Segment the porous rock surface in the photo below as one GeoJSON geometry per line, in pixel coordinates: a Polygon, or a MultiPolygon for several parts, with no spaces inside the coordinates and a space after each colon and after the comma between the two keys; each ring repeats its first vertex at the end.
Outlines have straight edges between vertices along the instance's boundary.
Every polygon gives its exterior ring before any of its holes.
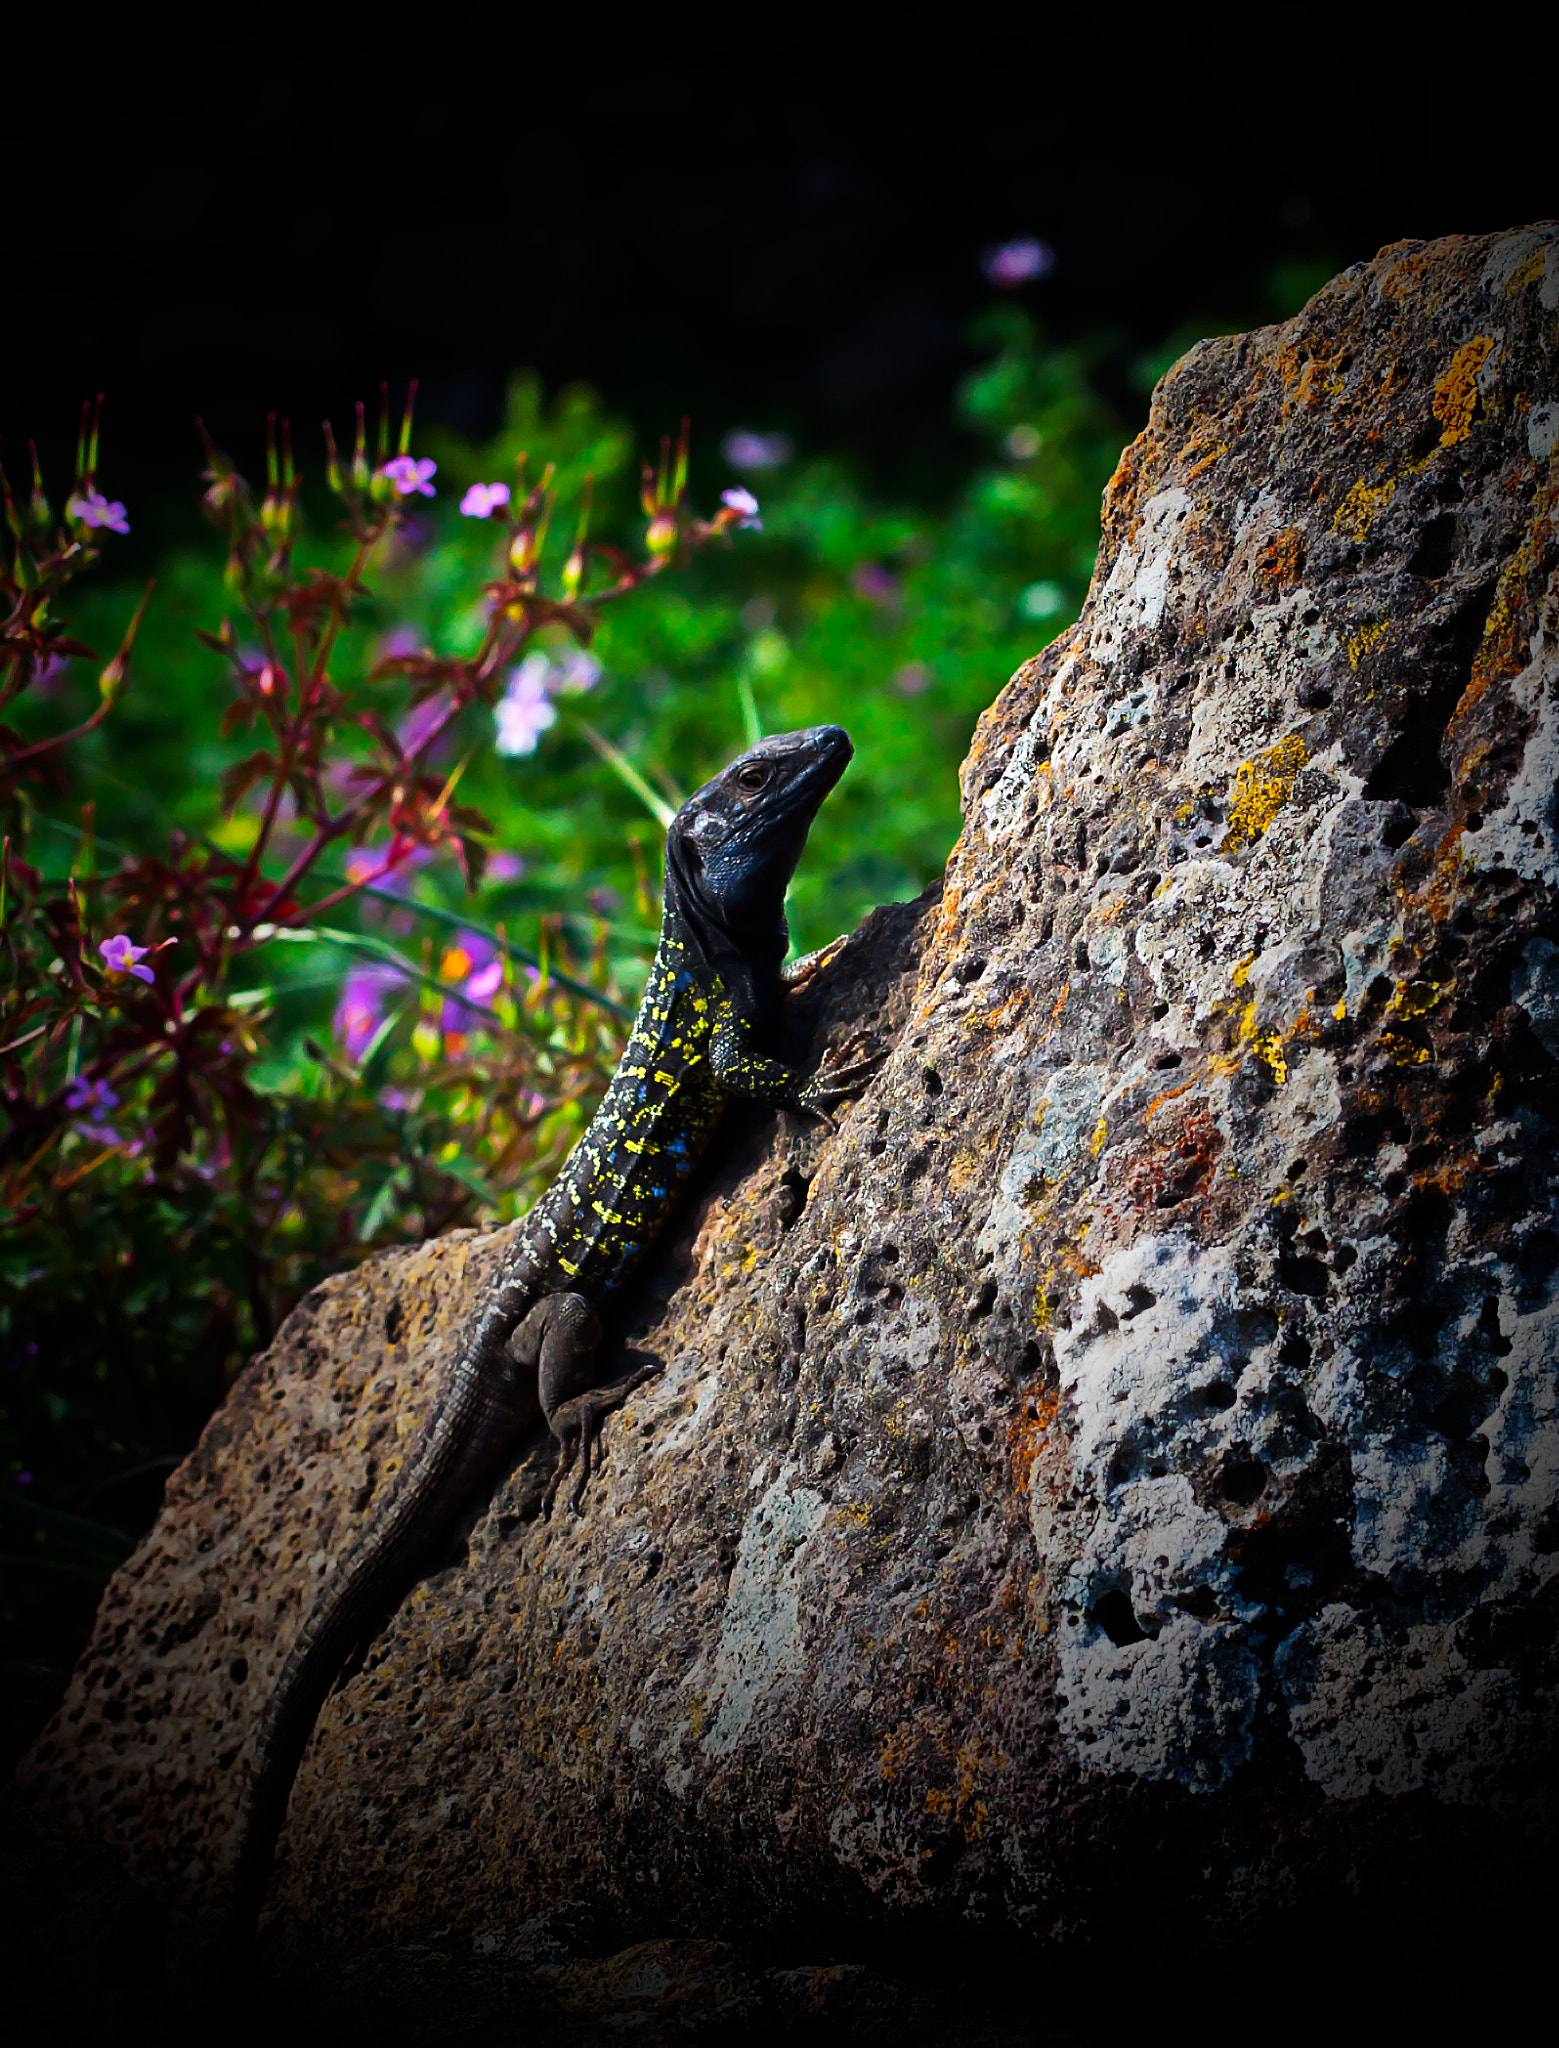
{"type": "MultiPolygon", "coordinates": [[[[796,1039],[814,1049],[870,1025],[892,1056],[836,1135],[741,1118],[616,1335],[665,1366],[607,1427],[608,1462],[580,1517],[536,1517],[550,1452],[535,1442],[327,1705],[298,1780],[270,1897],[269,1970],[441,1936],[482,1943],[566,1897],[606,1916],[626,1940],[797,1930],[993,1928],[1059,1938],[1113,1928],[1227,1932],[1347,1883],[1365,1911],[1552,1840],[1559,1445],[1559,815],[1559,227],[1393,246],[1336,279],[1286,326],[1200,344],[1169,373],[1107,493],[1099,564],[1083,620],[1016,675],[981,722],[965,771],[966,825],[939,898],[876,914],[796,1012],[796,1039]]],[[[194,1944],[221,1897],[239,1786],[263,1700],[303,1611],[376,1502],[500,1243],[460,1234],[379,1260],[318,1290],[247,1373],[172,1486],[160,1523],[114,1581],[64,1707],[23,1768],[33,1802],[116,1846],[194,1944]]]]}

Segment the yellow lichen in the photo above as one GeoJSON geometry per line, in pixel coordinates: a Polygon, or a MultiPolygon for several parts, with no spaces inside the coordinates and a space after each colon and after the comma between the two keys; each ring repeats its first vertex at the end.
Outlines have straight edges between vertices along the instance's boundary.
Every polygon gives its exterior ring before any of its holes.
{"type": "Polygon", "coordinates": [[[1332,531],[1344,533],[1356,542],[1363,541],[1375,516],[1389,502],[1397,487],[1398,479],[1388,477],[1376,486],[1367,485],[1362,478],[1357,481],[1339,507],[1332,523],[1332,531]]]}
{"type": "Polygon", "coordinates": [[[1276,1083],[1283,1084],[1289,1078],[1282,1034],[1274,1030],[1255,1038],[1255,1051],[1268,1067],[1276,1083]]]}
{"type": "Polygon", "coordinates": [[[1539,243],[1517,267],[1506,282],[1505,289],[1506,296],[1513,296],[1521,290],[1540,279],[1543,273],[1547,247],[1547,243],[1539,243]]]}
{"type": "Polygon", "coordinates": [[[1398,984],[1388,1008],[1405,1018],[1416,1018],[1425,1015],[1439,1003],[1442,985],[1429,980],[1413,980],[1398,984]]]}
{"type": "Polygon", "coordinates": [[[1335,1019],[1339,1022],[1345,1021],[1347,1015],[1346,1002],[1345,998],[1339,1000],[1332,1013],[1335,1019]]]}
{"type": "Polygon", "coordinates": [[[1101,1116],[1092,1135],[1090,1142],[1090,1152],[1092,1156],[1097,1157],[1105,1143],[1107,1135],[1107,1123],[1105,1118],[1101,1116]]]}
{"type": "Polygon", "coordinates": [[[1381,1043],[1399,1067],[1427,1064],[1432,1060],[1431,1050],[1400,1034],[1388,1030],[1382,1033],[1381,1043]]]}
{"type": "Polygon", "coordinates": [[[1257,956],[1253,953],[1243,957],[1233,970],[1231,977],[1232,985],[1237,989],[1243,988],[1247,983],[1251,969],[1257,956]]]}
{"type": "Polygon", "coordinates": [[[1241,764],[1236,774],[1227,831],[1220,851],[1235,851],[1263,835],[1292,791],[1293,784],[1308,757],[1302,738],[1292,734],[1254,761],[1241,764]]]}
{"type": "Polygon", "coordinates": [[[1350,668],[1357,669],[1361,660],[1387,632],[1386,622],[1382,621],[1362,627],[1348,638],[1345,646],[1350,668]]]}
{"type": "Polygon", "coordinates": [[[1477,374],[1497,344],[1493,337],[1478,335],[1456,351],[1449,366],[1437,382],[1432,407],[1433,415],[1442,425],[1441,446],[1453,445],[1468,438],[1478,399],[1477,374]]]}

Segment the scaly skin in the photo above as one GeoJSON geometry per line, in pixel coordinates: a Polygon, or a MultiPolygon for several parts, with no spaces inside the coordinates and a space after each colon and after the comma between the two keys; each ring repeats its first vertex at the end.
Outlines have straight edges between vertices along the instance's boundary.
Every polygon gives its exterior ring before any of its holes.
{"type": "Polygon", "coordinates": [[[660,944],[628,1045],[607,1094],[559,1177],[524,1222],[491,1293],[463,1332],[453,1366],[382,1508],[327,1584],[291,1650],[264,1716],[255,1752],[230,1907],[229,1968],[243,1972],[296,1769],[323,1701],[346,1659],[397,1601],[464,1512],[498,1474],[539,1402],[563,1448],[547,1502],[578,1447],[583,1455],[572,1504],[578,1508],[600,1422],[648,1373],[602,1389],[594,1378],[601,1314],[652,1243],[707,1149],[727,1099],[740,1096],[821,1116],[864,1083],[876,1062],[828,1063],[808,1078],[763,1055],[761,1041],[781,1007],[786,932],[782,901],[814,814],[847,765],[852,749],[840,727],[766,739],[684,804],[668,833],[665,913],[660,944]]]}

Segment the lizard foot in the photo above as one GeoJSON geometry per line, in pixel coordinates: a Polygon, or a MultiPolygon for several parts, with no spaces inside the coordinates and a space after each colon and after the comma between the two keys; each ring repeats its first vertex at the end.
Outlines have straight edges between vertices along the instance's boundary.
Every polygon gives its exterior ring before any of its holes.
{"type": "Polygon", "coordinates": [[[819,1117],[831,1129],[838,1128],[831,1112],[839,1104],[862,1091],[876,1075],[888,1057],[887,1051],[875,1047],[869,1034],[858,1034],[842,1046],[826,1052],[820,1065],[801,1090],[797,1106],[819,1117]]]}
{"type": "Polygon", "coordinates": [[[660,1372],[659,1364],[639,1368],[624,1379],[611,1385],[592,1389],[558,1406],[550,1418],[551,1428],[559,1440],[562,1451],[543,1500],[543,1517],[550,1519],[551,1508],[564,1475],[574,1466],[576,1451],[579,1455],[579,1473],[569,1499],[570,1511],[580,1514],[583,1495],[593,1471],[599,1471],[600,1461],[598,1450],[602,1425],[606,1417],[622,1405],[633,1391],[660,1372]]]}

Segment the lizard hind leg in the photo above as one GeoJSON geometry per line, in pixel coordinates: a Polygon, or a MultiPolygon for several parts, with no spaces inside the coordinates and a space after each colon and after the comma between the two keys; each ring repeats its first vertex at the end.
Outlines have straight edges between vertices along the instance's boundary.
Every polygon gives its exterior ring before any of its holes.
{"type": "Polygon", "coordinates": [[[584,1432],[583,1402],[592,1388],[603,1329],[596,1308],[582,1294],[556,1291],[537,1302],[517,1328],[510,1342],[511,1355],[523,1366],[536,1366],[538,1397],[550,1429],[561,1450],[543,1499],[543,1515],[549,1516],[559,1486],[582,1446],[584,1474],[588,1476],[590,1443],[584,1432]]]}

